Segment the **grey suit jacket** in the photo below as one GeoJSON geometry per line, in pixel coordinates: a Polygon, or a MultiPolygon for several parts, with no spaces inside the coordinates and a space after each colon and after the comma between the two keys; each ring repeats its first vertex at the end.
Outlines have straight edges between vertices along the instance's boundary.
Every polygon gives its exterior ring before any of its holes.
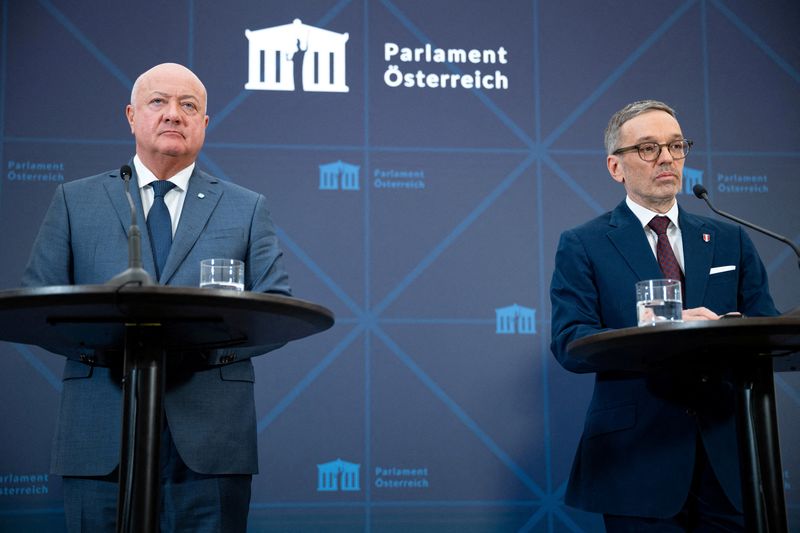
{"type": "MultiPolygon", "coordinates": [[[[275,232],[263,196],[195,169],[190,179],[179,224],[159,284],[197,287],[201,259],[216,257],[235,258],[245,261],[245,290],[291,294],[275,232]]],[[[245,474],[257,472],[256,422],[253,394],[254,372],[248,353],[242,352],[231,365],[212,365],[199,354],[189,355],[181,368],[168,366],[165,400],[166,418],[181,458],[193,471],[210,474],[245,474]]],[[[128,267],[127,234],[130,222],[130,209],[118,171],[113,171],[59,185],[36,239],[23,279],[24,286],[102,284],[128,267]]],[[[68,359],[64,371],[61,404],[52,457],[53,474],[90,476],[110,474],[118,463],[120,444],[121,390],[119,369],[88,365],[68,359]]],[[[142,258],[144,267],[155,280],[154,262],[139,195],[134,188],[133,196],[142,230],[142,258]]]]}

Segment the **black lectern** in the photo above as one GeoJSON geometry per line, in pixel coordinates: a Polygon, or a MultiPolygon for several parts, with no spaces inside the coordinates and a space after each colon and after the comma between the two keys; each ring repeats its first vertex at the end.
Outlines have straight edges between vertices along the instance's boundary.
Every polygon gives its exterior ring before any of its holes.
{"type": "Polygon", "coordinates": [[[729,368],[735,377],[737,392],[737,429],[739,436],[742,483],[747,531],[788,532],[775,405],[773,371],[800,371],[800,316],[794,315],[773,318],[736,318],[713,321],[698,321],[614,330],[592,335],[569,343],[568,350],[572,355],[599,368],[645,372],[654,372],[664,369],[687,368],[700,364],[729,368]]]}
{"type": "Polygon", "coordinates": [[[163,408],[165,359],[174,353],[201,352],[207,356],[209,364],[225,364],[249,355],[258,355],[283,344],[329,329],[334,323],[333,314],[324,307],[298,299],[268,294],[163,286],[66,286],[0,291],[0,340],[37,345],[52,352],[90,364],[123,367],[123,413],[120,467],[120,489],[117,531],[154,532],[158,530],[159,492],[159,450],[163,408]]]}

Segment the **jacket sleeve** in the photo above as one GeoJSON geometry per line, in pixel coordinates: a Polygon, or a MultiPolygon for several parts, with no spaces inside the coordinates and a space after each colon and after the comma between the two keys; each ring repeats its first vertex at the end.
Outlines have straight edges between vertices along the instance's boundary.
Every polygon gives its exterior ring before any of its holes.
{"type": "Polygon", "coordinates": [[[769,291],[768,276],[765,268],[755,247],[750,238],[742,228],[738,228],[741,248],[741,261],[739,267],[742,274],[739,278],[738,295],[737,300],[738,310],[746,316],[774,316],[780,314],[775,306],[769,291]]]}
{"type": "Polygon", "coordinates": [[[279,246],[275,227],[272,221],[263,195],[259,195],[255,207],[250,230],[246,264],[250,266],[248,270],[250,279],[246,280],[246,285],[252,292],[264,292],[281,294],[291,296],[291,290],[289,285],[288,276],[283,264],[283,253],[279,246]]]}
{"type": "Polygon", "coordinates": [[[573,230],[562,233],[557,251],[550,291],[552,309],[551,326],[551,350],[559,362],[565,369],[575,372],[593,372],[600,370],[582,364],[568,356],[567,347],[570,342],[583,337],[611,329],[603,325],[594,268],[584,246],[579,237],[573,230]]]}
{"type": "Polygon", "coordinates": [[[69,212],[67,206],[66,196],[63,185],[59,185],[56,190],[34,243],[30,257],[22,278],[21,284],[26,287],[32,287],[62,285],[69,285],[74,283],[73,276],[69,212]]]}

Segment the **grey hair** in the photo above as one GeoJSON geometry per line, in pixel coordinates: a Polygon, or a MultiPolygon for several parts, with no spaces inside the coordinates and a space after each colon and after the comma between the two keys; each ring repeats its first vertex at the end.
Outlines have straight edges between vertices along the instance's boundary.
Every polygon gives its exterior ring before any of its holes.
{"type": "Polygon", "coordinates": [[[655,100],[643,100],[628,104],[612,116],[605,131],[604,137],[604,141],[607,154],[611,155],[618,147],[619,133],[623,124],[635,117],[649,111],[656,110],[664,111],[673,117],[677,119],[677,115],[674,109],[665,103],[655,100]]]}

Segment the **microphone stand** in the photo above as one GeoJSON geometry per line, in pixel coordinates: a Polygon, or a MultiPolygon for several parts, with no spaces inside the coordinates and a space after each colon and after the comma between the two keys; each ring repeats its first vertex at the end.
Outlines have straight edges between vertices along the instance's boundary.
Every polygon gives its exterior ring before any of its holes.
{"type": "Polygon", "coordinates": [[[699,184],[693,186],[693,192],[698,198],[703,199],[712,211],[724,217],[782,242],[789,245],[793,250],[798,259],[798,268],[800,268],[800,249],[791,240],[784,236],[778,234],[737,217],[733,215],[717,209],[710,202],[706,188],[699,184]]]}
{"type": "Polygon", "coordinates": [[[120,170],[120,174],[125,184],[125,191],[130,208],[131,218],[131,222],[128,234],[128,244],[129,266],[126,270],[115,276],[105,284],[111,285],[115,285],[120,287],[132,284],[142,286],[155,285],[150,275],[143,269],[141,257],[141,234],[137,222],[136,209],[130,191],[130,181],[132,172],[128,165],[124,165],[120,170]]]}

